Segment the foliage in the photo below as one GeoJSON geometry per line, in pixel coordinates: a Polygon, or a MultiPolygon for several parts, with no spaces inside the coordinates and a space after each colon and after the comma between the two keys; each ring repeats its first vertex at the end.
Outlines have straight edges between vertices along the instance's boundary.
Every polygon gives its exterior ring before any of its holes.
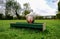
{"type": "MultiPolygon", "coordinates": [[[[25,16],[19,16],[19,20],[25,20],[26,19],[25,16]]],[[[17,17],[14,17],[13,20],[17,20],[17,17]]]]}
{"type": "Polygon", "coordinates": [[[8,0],[6,3],[6,9],[5,13],[7,16],[9,11],[10,13],[13,3],[13,1],[12,0],[8,0]]]}
{"type": "MultiPolygon", "coordinates": [[[[11,1],[7,1],[6,4],[6,15],[8,15],[8,12],[12,11],[12,8],[14,10],[16,15],[18,18],[19,20],[19,14],[17,12],[20,8],[21,10],[20,4],[13,0],[9,0],[11,1]]],[[[10,12],[10,14],[11,14],[11,13],[10,12]]]]}
{"type": "Polygon", "coordinates": [[[52,19],[56,19],[56,16],[52,16],[51,20],[52,19]]]}
{"type": "Polygon", "coordinates": [[[11,15],[10,14],[6,15],[6,20],[12,20],[13,18],[13,16],[9,16],[11,15]]]}
{"type": "Polygon", "coordinates": [[[25,9],[28,9],[29,7],[29,3],[25,3],[23,4],[25,9]]]}
{"type": "Polygon", "coordinates": [[[60,0],[58,3],[58,13],[56,15],[57,18],[60,19],[60,0]]]}
{"type": "Polygon", "coordinates": [[[58,3],[58,11],[60,11],[60,0],[58,3]]]}
{"type": "Polygon", "coordinates": [[[36,19],[43,19],[43,16],[36,16],[36,19]]]}
{"type": "Polygon", "coordinates": [[[24,13],[24,15],[26,15],[30,13],[30,11],[29,10],[25,10],[24,13]]]}
{"type": "Polygon", "coordinates": [[[26,15],[30,13],[30,8],[29,3],[24,3],[26,4],[23,4],[24,6],[25,11],[24,9],[24,15],[26,15]]]}
{"type": "Polygon", "coordinates": [[[3,17],[2,18],[3,14],[0,14],[0,19],[4,18],[3,17]]]}
{"type": "Polygon", "coordinates": [[[57,18],[60,19],[60,14],[56,14],[57,18]]]}

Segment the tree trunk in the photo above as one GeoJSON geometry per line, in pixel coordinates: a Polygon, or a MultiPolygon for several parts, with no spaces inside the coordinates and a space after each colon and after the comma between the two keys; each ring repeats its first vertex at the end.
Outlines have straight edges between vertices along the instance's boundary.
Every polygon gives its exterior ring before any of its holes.
{"type": "Polygon", "coordinates": [[[17,10],[16,12],[15,10],[17,18],[20,19],[20,17],[18,13],[17,14],[17,10]]]}

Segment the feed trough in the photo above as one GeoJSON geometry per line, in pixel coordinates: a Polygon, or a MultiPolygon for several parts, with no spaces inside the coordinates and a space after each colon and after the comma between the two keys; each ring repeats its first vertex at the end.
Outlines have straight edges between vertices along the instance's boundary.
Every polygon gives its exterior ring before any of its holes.
{"type": "Polygon", "coordinates": [[[43,32],[46,28],[46,27],[45,23],[23,23],[18,22],[14,23],[10,23],[10,27],[21,28],[28,28],[37,29],[41,29],[43,32]]]}

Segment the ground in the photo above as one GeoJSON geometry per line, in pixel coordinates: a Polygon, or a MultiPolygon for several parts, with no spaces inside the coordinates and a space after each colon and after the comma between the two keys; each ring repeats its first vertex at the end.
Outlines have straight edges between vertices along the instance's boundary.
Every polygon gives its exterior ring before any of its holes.
{"type": "Polygon", "coordinates": [[[46,23],[46,30],[44,32],[37,30],[25,29],[24,28],[22,29],[10,28],[10,23],[13,22],[26,22],[26,20],[0,20],[0,39],[60,39],[60,20],[35,20],[36,23],[46,23]]]}

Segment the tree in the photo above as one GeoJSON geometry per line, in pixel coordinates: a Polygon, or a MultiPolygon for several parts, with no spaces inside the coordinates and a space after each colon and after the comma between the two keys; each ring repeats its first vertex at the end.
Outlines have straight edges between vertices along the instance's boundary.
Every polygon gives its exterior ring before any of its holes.
{"type": "MultiPolygon", "coordinates": [[[[6,2],[6,15],[8,15],[9,13],[8,12],[12,11],[12,8],[15,11],[16,16],[19,18],[19,14],[17,13],[18,10],[21,9],[20,4],[13,0],[10,0],[6,2]]],[[[10,14],[11,14],[11,13],[10,14]]]]}
{"type": "Polygon", "coordinates": [[[60,11],[60,0],[58,3],[58,11],[60,11]]]}
{"type": "Polygon", "coordinates": [[[57,18],[60,19],[60,14],[56,14],[57,18]]]}
{"type": "Polygon", "coordinates": [[[12,7],[13,1],[12,0],[8,0],[6,3],[6,9],[5,13],[7,16],[9,11],[10,12],[12,7]]]}
{"type": "Polygon", "coordinates": [[[58,3],[58,13],[56,15],[57,18],[60,19],[60,0],[58,3]]]}
{"type": "MultiPolygon", "coordinates": [[[[5,13],[7,20],[10,15],[9,11],[10,12],[11,12],[13,1],[14,0],[10,0],[6,1],[6,8],[5,13]]],[[[11,17],[13,17],[12,15],[11,17]]]]}
{"type": "Polygon", "coordinates": [[[30,7],[29,3],[24,3],[26,4],[23,4],[24,6],[25,11],[24,9],[24,15],[26,15],[30,13],[30,7]]]}
{"type": "Polygon", "coordinates": [[[15,11],[15,13],[18,18],[19,20],[20,18],[20,17],[18,13],[16,12],[21,9],[20,4],[16,2],[14,2],[13,7],[13,8],[15,11]]]}

